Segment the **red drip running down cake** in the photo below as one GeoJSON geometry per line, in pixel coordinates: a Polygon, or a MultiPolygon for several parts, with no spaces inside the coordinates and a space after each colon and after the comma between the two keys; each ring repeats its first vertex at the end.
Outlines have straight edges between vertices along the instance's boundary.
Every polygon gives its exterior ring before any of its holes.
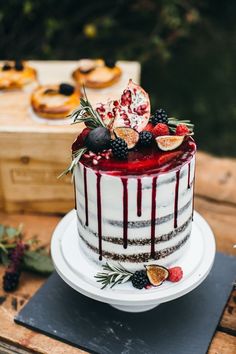
{"type": "Polygon", "coordinates": [[[131,81],[119,100],[101,104],[93,109],[86,98],[81,100],[81,106],[74,114],[74,121],[79,122],[84,122],[87,126],[72,145],[73,160],[71,165],[66,172],[73,170],[76,202],[78,233],[81,248],[88,259],[102,265],[107,262],[118,266],[122,266],[131,271],[139,270],[145,265],[153,265],[168,266],[174,263],[186,252],[191,236],[193,209],[193,196],[196,146],[192,136],[193,125],[188,121],[180,121],[175,118],[169,118],[165,110],[159,108],[154,115],[150,115],[150,103],[147,93],[131,81]]]}

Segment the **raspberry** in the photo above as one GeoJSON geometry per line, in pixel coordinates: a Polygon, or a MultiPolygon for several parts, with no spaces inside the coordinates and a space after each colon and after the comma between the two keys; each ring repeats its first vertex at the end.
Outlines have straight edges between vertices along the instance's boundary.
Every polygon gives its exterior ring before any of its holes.
{"type": "Polygon", "coordinates": [[[91,130],[92,129],[86,128],[85,128],[73,143],[71,148],[73,152],[80,149],[81,148],[85,145],[85,141],[87,136],[91,130]]]}
{"type": "Polygon", "coordinates": [[[172,282],[177,282],[181,280],[183,276],[183,271],[181,267],[177,266],[177,267],[170,268],[168,269],[169,273],[169,275],[168,280],[172,282]]]}
{"type": "Polygon", "coordinates": [[[150,146],[152,144],[153,138],[153,134],[151,132],[147,131],[142,131],[141,133],[140,131],[139,138],[139,142],[141,146],[150,146]]]}
{"type": "Polygon", "coordinates": [[[158,109],[155,113],[151,118],[151,121],[153,125],[155,125],[159,123],[162,123],[167,124],[168,122],[168,116],[165,110],[163,109],[158,109]]]}
{"type": "Polygon", "coordinates": [[[128,148],[127,144],[124,139],[119,138],[114,139],[116,140],[111,140],[111,147],[114,158],[115,157],[119,159],[127,159],[128,155],[128,148]]]}
{"type": "Polygon", "coordinates": [[[150,284],[145,270],[140,270],[142,271],[137,271],[132,275],[131,280],[133,286],[138,289],[141,289],[149,285],[150,284]]]}
{"type": "Polygon", "coordinates": [[[179,136],[181,136],[189,134],[190,132],[188,128],[185,124],[180,124],[176,127],[176,131],[175,134],[179,136]]]}
{"type": "Polygon", "coordinates": [[[162,123],[158,123],[154,128],[152,132],[155,137],[160,136],[169,135],[169,128],[166,124],[162,123]]]}
{"type": "Polygon", "coordinates": [[[148,123],[144,129],[144,131],[152,132],[154,128],[155,127],[151,124],[153,123],[148,123]]]}

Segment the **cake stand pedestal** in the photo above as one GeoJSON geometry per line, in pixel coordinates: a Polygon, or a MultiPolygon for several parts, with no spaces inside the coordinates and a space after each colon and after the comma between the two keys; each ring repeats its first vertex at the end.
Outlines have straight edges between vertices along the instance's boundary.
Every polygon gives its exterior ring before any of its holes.
{"type": "Polygon", "coordinates": [[[159,287],[153,287],[149,289],[138,290],[133,287],[130,282],[110,288],[101,289],[99,284],[94,277],[101,270],[101,266],[88,260],[80,249],[77,227],[77,219],[75,210],[71,210],[58,224],[53,234],[51,244],[51,251],[52,257],[56,271],[66,283],[80,293],[93,299],[99,301],[109,304],[119,310],[130,312],[143,312],[151,309],[162,303],[170,301],[180,297],[188,293],[202,283],[209,273],[213,264],[216,250],[214,236],[207,222],[195,211],[194,218],[192,232],[189,247],[185,254],[176,264],[182,267],[184,275],[181,281],[177,283],[165,282],[159,287]]]}

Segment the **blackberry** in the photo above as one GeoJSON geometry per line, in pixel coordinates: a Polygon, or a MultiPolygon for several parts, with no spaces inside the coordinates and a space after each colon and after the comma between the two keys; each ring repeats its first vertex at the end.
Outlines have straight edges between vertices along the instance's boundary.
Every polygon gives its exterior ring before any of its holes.
{"type": "Polygon", "coordinates": [[[110,68],[111,68],[115,67],[116,63],[115,60],[111,59],[107,59],[109,58],[105,59],[105,65],[110,68]]]}
{"type": "Polygon", "coordinates": [[[69,96],[73,94],[75,89],[74,88],[72,85],[65,83],[63,83],[59,85],[59,93],[65,95],[65,96],[69,96]]]}
{"type": "Polygon", "coordinates": [[[7,292],[14,291],[17,287],[19,283],[20,273],[19,271],[11,270],[10,269],[6,271],[3,277],[3,289],[7,292]]]}
{"type": "Polygon", "coordinates": [[[18,60],[15,61],[15,67],[14,65],[15,69],[15,70],[20,71],[22,71],[24,68],[22,61],[18,60]]]}
{"type": "Polygon", "coordinates": [[[151,117],[151,121],[154,126],[158,124],[159,123],[169,124],[168,123],[168,116],[165,110],[161,108],[161,109],[156,110],[155,114],[151,117]]]}
{"type": "Polygon", "coordinates": [[[11,69],[11,65],[9,63],[5,63],[2,67],[2,71],[7,71],[11,69]]]}
{"type": "Polygon", "coordinates": [[[124,140],[120,138],[115,138],[117,139],[111,140],[110,146],[111,145],[112,152],[114,156],[115,157],[119,159],[127,159],[128,155],[128,148],[127,144],[124,140]]]}
{"type": "Polygon", "coordinates": [[[132,275],[131,280],[133,286],[138,289],[142,289],[143,288],[149,284],[149,281],[145,270],[140,270],[142,271],[137,271],[132,275]]]}
{"type": "Polygon", "coordinates": [[[141,133],[140,131],[139,138],[139,142],[141,146],[150,146],[152,144],[153,138],[153,134],[151,132],[147,131],[142,131],[141,133]]]}

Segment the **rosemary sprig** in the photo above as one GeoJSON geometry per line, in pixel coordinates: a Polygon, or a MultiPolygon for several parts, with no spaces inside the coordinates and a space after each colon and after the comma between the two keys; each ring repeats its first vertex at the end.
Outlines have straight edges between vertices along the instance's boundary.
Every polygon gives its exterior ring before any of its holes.
{"type": "Polygon", "coordinates": [[[93,129],[100,126],[105,127],[105,124],[96,110],[94,110],[87,97],[85,89],[83,87],[84,93],[84,98],[80,98],[80,106],[72,112],[70,116],[73,120],[73,124],[82,123],[86,123],[87,128],[93,129]]]}
{"type": "Polygon", "coordinates": [[[103,289],[107,286],[109,285],[111,289],[112,288],[117,284],[123,284],[131,279],[133,273],[127,270],[120,264],[117,266],[110,264],[106,263],[106,264],[102,266],[105,272],[100,272],[94,277],[98,280],[96,281],[99,282],[103,285],[101,289],[103,289]]]}
{"type": "Polygon", "coordinates": [[[58,179],[65,175],[66,175],[71,172],[72,174],[74,169],[74,168],[79,161],[81,157],[87,150],[87,148],[85,147],[83,148],[82,148],[73,152],[72,159],[72,161],[70,165],[57,177],[58,179]]]}
{"type": "Polygon", "coordinates": [[[170,129],[174,134],[176,129],[176,128],[178,124],[182,124],[186,125],[189,129],[190,130],[190,134],[188,135],[193,135],[194,124],[192,124],[190,120],[180,120],[174,117],[168,117],[168,125],[170,129]]]}

